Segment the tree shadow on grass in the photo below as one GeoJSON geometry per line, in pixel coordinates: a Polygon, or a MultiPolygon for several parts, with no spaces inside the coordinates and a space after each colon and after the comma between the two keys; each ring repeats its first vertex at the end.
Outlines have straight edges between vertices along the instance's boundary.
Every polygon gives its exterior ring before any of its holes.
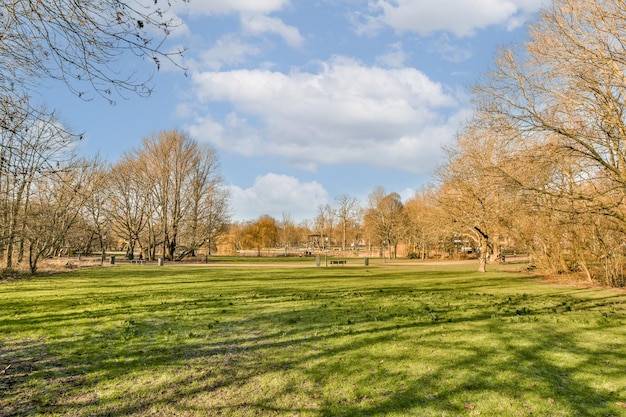
{"type": "MultiPolygon", "coordinates": [[[[395,369],[384,369],[388,366],[381,360],[378,368],[367,373],[357,367],[351,370],[352,383],[356,388],[352,397],[330,398],[321,407],[321,415],[334,416],[431,415],[448,415],[477,414],[492,416],[525,415],[568,416],[617,416],[626,414],[617,404],[625,388],[622,370],[626,361],[623,351],[590,350],[579,347],[579,338],[568,333],[559,331],[548,334],[504,334],[497,338],[498,344],[491,348],[473,348],[470,338],[446,346],[450,354],[448,358],[422,356],[414,359],[424,364],[422,372],[407,372],[395,369]],[[616,385],[603,387],[591,383],[578,373],[579,368],[589,365],[591,369],[600,369],[599,361],[614,364],[604,372],[607,377],[621,381],[616,385]],[[557,341],[562,344],[561,349],[578,359],[572,363],[562,362],[551,355],[557,341]],[[368,401],[373,395],[376,400],[368,401]]],[[[313,378],[320,380],[322,385],[330,382],[325,374],[328,365],[314,371],[313,378]]],[[[364,357],[361,362],[376,363],[379,357],[371,357],[369,361],[364,357]]],[[[433,349],[440,349],[439,342],[424,342],[433,345],[433,349]]],[[[501,332],[499,325],[495,331],[501,332]]]]}
{"type": "MultiPolygon", "coordinates": [[[[110,324],[99,323],[112,312],[83,312],[94,324],[60,337],[43,337],[0,344],[0,414],[8,416],[31,415],[121,416],[132,415],[244,416],[251,415],[351,416],[416,415],[462,415],[474,413],[497,416],[516,415],[626,415],[616,404],[626,385],[620,371],[626,367],[626,359],[619,322],[602,316],[616,299],[574,303],[567,295],[548,296],[486,294],[490,285],[475,292],[432,287],[411,292],[402,286],[354,291],[309,289],[303,290],[258,291],[258,296],[224,299],[214,296],[160,303],[159,299],[131,308],[121,307],[110,324]],[[585,342],[585,332],[611,334],[614,340],[594,346],[585,342]],[[589,322],[571,325],[577,310],[584,311],[589,322]],[[607,380],[589,378],[580,372],[603,373],[607,380]],[[563,327],[554,318],[569,322],[563,327]],[[603,310],[588,316],[594,308],[603,310]]],[[[51,327],[57,320],[72,323],[71,316],[56,315],[47,323],[51,327]]],[[[33,329],[46,320],[44,312],[36,320],[33,329]]]]}

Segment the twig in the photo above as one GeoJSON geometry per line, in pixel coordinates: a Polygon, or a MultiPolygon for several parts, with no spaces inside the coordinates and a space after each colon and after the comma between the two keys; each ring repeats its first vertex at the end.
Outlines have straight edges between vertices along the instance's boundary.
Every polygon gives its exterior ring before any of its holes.
{"type": "Polygon", "coordinates": [[[10,363],[9,365],[5,367],[1,372],[0,370],[0,374],[4,374],[12,365],[10,363]]]}

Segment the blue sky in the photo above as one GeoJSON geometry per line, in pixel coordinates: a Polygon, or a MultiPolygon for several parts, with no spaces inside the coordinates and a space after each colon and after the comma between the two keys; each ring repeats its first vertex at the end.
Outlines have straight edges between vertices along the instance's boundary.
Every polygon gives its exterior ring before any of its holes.
{"type": "MultiPolygon", "coordinates": [[[[544,0],[192,0],[188,5],[178,4],[170,11],[182,22],[168,43],[189,47],[182,61],[189,73],[167,65],[153,76],[155,91],[148,99],[130,95],[112,105],[100,98],[85,102],[67,92],[62,85],[51,85],[41,93],[43,101],[60,112],[63,123],[86,134],[80,152],[89,156],[98,153],[112,163],[123,153],[139,146],[142,138],[160,130],[177,128],[185,131],[198,142],[209,144],[217,151],[225,183],[230,189],[234,220],[252,220],[266,213],[280,219],[286,213],[296,220],[315,218],[319,205],[334,203],[337,196],[345,194],[364,200],[377,185],[408,198],[425,183],[442,156],[441,146],[450,142],[469,111],[469,88],[492,62],[497,47],[525,39],[525,24],[535,18],[544,0]]],[[[147,65],[125,58],[117,64],[136,67],[140,71],[152,69],[147,65]]]]}

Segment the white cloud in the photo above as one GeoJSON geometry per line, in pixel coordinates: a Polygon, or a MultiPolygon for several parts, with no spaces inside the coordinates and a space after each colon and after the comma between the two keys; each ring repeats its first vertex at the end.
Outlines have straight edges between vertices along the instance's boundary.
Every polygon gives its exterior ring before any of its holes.
{"type": "Polygon", "coordinates": [[[255,35],[259,35],[267,33],[271,33],[279,35],[289,45],[293,47],[298,47],[302,45],[304,40],[297,28],[285,24],[281,19],[260,15],[251,15],[247,16],[242,16],[241,23],[245,32],[255,35]]]}
{"type": "Polygon", "coordinates": [[[399,32],[414,32],[425,35],[440,31],[450,32],[459,37],[472,36],[476,30],[492,25],[502,25],[512,29],[524,23],[525,19],[540,9],[545,0],[439,0],[435,2],[428,0],[378,0],[371,3],[373,13],[361,16],[357,29],[361,33],[371,33],[387,26],[399,32]]]}
{"type": "Polygon", "coordinates": [[[393,68],[399,68],[403,67],[406,60],[407,60],[408,56],[404,50],[403,50],[401,42],[397,42],[388,46],[386,53],[379,56],[376,59],[377,62],[386,67],[393,68]]]}
{"type": "Polygon", "coordinates": [[[182,118],[195,118],[194,123],[188,129],[189,134],[193,137],[201,137],[206,139],[218,147],[222,147],[223,143],[222,142],[224,135],[225,127],[221,124],[213,120],[213,118],[209,115],[204,115],[202,116],[195,114],[195,110],[189,105],[179,105],[177,112],[182,118]]]}
{"type": "Polygon", "coordinates": [[[230,186],[231,204],[237,220],[252,220],[262,214],[267,214],[277,219],[282,218],[283,213],[288,213],[293,219],[300,220],[314,217],[318,206],[328,202],[328,193],[318,182],[302,182],[298,179],[290,176],[271,173],[261,176],[257,177],[252,187],[245,189],[234,185],[230,186]]]}
{"type": "Polygon", "coordinates": [[[443,59],[450,62],[457,63],[465,62],[472,57],[471,46],[469,45],[462,47],[451,42],[447,35],[444,34],[438,38],[432,41],[429,46],[429,51],[436,53],[443,59]]]}
{"type": "Polygon", "coordinates": [[[441,145],[451,139],[457,126],[455,116],[464,111],[458,94],[431,80],[424,73],[412,68],[389,69],[366,66],[349,59],[338,57],[321,64],[318,72],[303,72],[295,70],[287,74],[272,71],[248,70],[197,73],[192,77],[198,102],[196,108],[216,102],[228,103],[236,110],[221,122],[224,130],[219,138],[206,134],[202,127],[204,116],[189,129],[197,139],[208,141],[221,148],[248,155],[278,155],[290,161],[293,165],[313,169],[319,164],[339,164],[362,163],[379,167],[404,168],[408,171],[423,173],[432,168],[441,145]]]}
{"type": "MultiPolygon", "coordinates": [[[[207,32],[202,26],[202,16],[227,15],[238,15],[240,23],[237,33],[225,33],[216,41],[211,38],[212,45],[201,52],[194,54],[192,58],[187,60],[186,66],[192,69],[206,69],[217,71],[225,67],[232,67],[247,63],[251,57],[257,57],[264,52],[263,36],[269,34],[278,36],[288,45],[295,48],[301,47],[304,42],[304,38],[296,27],[287,24],[280,18],[268,15],[274,12],[278,12],[289,4],[289,0],[202,0],[190,2],[183,8],[180,4],[173,9],[179,16],[186,15],[186,19],[180,19],[181,23],[180,34],[190,36],[193,28],[201,27],[201,31],[195,32],[195,42],[202,38],[201,32],[207,32]],[[257,43],[249,42],[249,38],[256,38],[257,43]]],[[[193,50],[197,51],[203,49],[196,44],[193,50]]],[[[218,33],[219,29],[208,31],[212,34],[218,33]]]]}
{"type": "Polygon", "coordinates": [[[409,200],[411,200],[415,197],[416,193],[416,189],[412,188],[406,188],[403,190],[398,192],[401,198],[401,201],[406,204],[409,200]]]}
{"type": "Polygon", "coordinates": [[[258,46],[245,42],[240,38],[233,34],[228,34],[217,40],[214,45],[199,54],[199,58],[197,63],[192,65],[202,68],[207,68],[214,71],[219,70],[224,66],[234,66],[240,64],[245,63],[249,57],[259,55],[262,51],[258,46]]]}
{"type": "Polygon", "coordinates": [[[190,1],[187,7],[190,15],[192,16],[200,14],[211,15],[230,14],[234,13],[249,14],[268,14],[280,10],[291,2],[289,0],[198,0],[194,1],[190,1]]]}

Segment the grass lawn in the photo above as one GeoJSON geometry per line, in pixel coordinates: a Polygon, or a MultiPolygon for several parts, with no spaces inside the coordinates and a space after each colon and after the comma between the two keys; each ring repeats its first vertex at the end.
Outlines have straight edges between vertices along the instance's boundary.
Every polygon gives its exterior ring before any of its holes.
{"type": "Polygon", "coordinates": [[[0,283],[0,415],[5,416],[221,416],[626,416],[626,293],[556,286],[510,271],[474,273],[475,265],[435,266],[374,265],[326,268],[278,267],[184,267],[120,266],[0,283]]]}

